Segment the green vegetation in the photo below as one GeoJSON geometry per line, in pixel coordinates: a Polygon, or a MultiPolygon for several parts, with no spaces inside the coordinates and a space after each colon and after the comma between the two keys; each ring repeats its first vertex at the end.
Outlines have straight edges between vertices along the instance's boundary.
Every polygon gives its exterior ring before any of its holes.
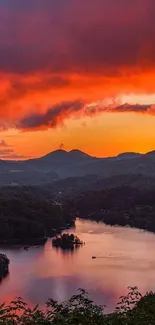
{"type": "Polygon", "coordinates": [[[123,186],[112,188],[103,187],[102,182],[98,183],[98,187],[93,186],[93,190],[88,189],[80,190],[81,181],[79,179],[79,188],[77,183],[66,180],[65,184],[69,182],[69,191],[64,189],[68,186],[64,186],[60,183],[58,187],[47,186],[43,188],[38,187],[4,188],[0,190],[0,244],[4,243],[13,244],[35,245],[44,244],[47,236],[54,236],[67,226],[74,224],[75,216],[104,222],[111,225],[119,225],[123,226],[127,225],[155,232],[155,188],[143,188],[142,189],[130,186],[123,186]],[[55,197],[58,197],[59,202],[55,202],[55,197]],[[75,191],[72,190],[75,183],[75,191]]]}
{"type": "MultiPolygon", "coordinates": [[[[70,179],[56,185],[43,187],[30,187],[4,188],[0,190],[0,244],[4,243],[13,244],[25,244],[37,245],[45,243],[45,237],[51,236],[55,236],[61,229],[74,224],[75,216],[104,222],[111,225],[119,225],[123,226],[127,225],[155,232],[155,188],[141,188],[130,186],[121,186],[113,188],[104,187],[104,182],[98,181],[96,187],[94,185],[92,190],[89,189],[81,190],[81,179],[76,181],[70,179]],[[59,202],[54,201],[58,197],[59,202]],[[73,190],[74,184],[76,189],[73,190]]],[[[85,180],[85,184],[89,184],[89,179],[85,180]]]]}
{"type": "Polygon", "coordinates": [[[142,190],[128,186],[121,186],[121,187],[106,189],[92,190],[84,191],[67,201],[66,202],[66,209],[70,210],[74,214],[79,217],[98,221],[102,221],[107,224],[124,226],[128,225],[134,227],[155,232],[155,190],[151,189],[150,190],[142,189],[142,190]]]}
{"type": "Polygon", "coordinates": [[[54,238],[53,237],[52,244],[53,246],[58,247],[65,249],[71,248],[69,249],[71,249],[75,247],[75,248],[81,245],[83,245],[83,243],[78,237],[73,234],[64,233],[60,235],[59,235],[54,238]]]}
{"type": "Polygon", "coordinates": [[[58,197],[62,204],[64,209],[70,213],[70,215],[104,222],[111,225],[129,226],[151,231],[151,232],[155,232],[155,199],[154,201],[155,193],[155,179],[152,178],[133,175],[124,175],[120,176],[116,176],[105,179],[100,178],[97,180],[95,176],[90,176],[82,178],[73,178],[61,180],[45,186],[41,188],[29,188],[29,190],[37,191],[37,195],[43,195],[49,200],[53,192],[53,198],[58,197]],[[121,184],[118,187],[117,184],[121,184]],[[59,193],[61,193],[60,198],[59,193]]]}
{"type": "Polygon", "coordinates": [[[65,191],[66,185],[63,188],[61,183],[55,188],[51,186],[42,188],[38,187],[4,188],[0,190],[0,244],[4,243],[13,244],[35,245],[44,244],[47,236],[54,236],[67,226],[73,225],[75,220],[75,216],[104,222],[111,225],[119,225],[123,226],[127,225],[155,232],[155,188],[142,188],[142,189],[129,186],[123,186],[112,188],[103,187],[102,181],[98,184],[98,188],[80,190],[81,181],[79,181],[79,188],[75,182],[70,180],[69,190],[65,191]],[[59,202],[54,202],[57,197],[59,202]],[[75,183],[75,191],[72,190],[75,183]]]}
{"type": "Polygon", "coordinates": [[[59,303],[51,299],[47,302],[45,311],[40,309],[38,305],[31,309],[21,298],[18,298],[7,307],[4,303],[0,307],[0,324],[7,325],[78,325],[151,325],[155,324],[155,295],[151,292],[143,297],[141,295],[136,288],[130,288],[129,292],[126,296],[121,298],[114,312],[110,314],[105,314],[103,307],[94,304],[89,298],[88,294],[84,290],[80,289],[78,295],[73,296],[69,301],[63,303],[59,303]]]}
{"type": "Polygon", "coordinates": [[[10,261],[9,260],[5,254],[0,254],[0,280],[2,280],[8,273],[9,269],[9,265],[10,261]]]}
{"type": "Polygon", "coordinates": [[[74,224],[74,218],[62,207],[53,203],[53,201],[46,198],[38,195],[37,191],[33,193],[33,192],[25,190],[21,188],[17,192],[12,189],[7,191],[5,190],[0,192],[0,244],[4,243],[13,244],[41,244],[45,242],[45,237],[47,237],[55,234],[63,227],[74,224]]]}

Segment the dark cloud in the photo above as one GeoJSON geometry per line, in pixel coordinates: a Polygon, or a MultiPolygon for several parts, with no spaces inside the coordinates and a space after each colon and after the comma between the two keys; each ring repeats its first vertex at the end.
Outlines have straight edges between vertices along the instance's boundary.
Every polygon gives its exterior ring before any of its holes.
{"type": "Polygon", "coordinates": [[[84,108],[84,104],[81,100],[77,100],[75,101],[71,101],[65,102],[58,104],[47,110],[44,114],[38,113],[27,116],[21,120],[20,121],[17,125],[17,128],[22,129],[33,129],[42,127],[49,128],[54,128],[58,126],[56,125],[62,124],[62,123],[65,119],[75,115],[75,114],[80,112],[84,108]]]}
{"type": "Polygon", "coordinates": [[[13,154],[14,152],[14,150],[12,149],[0,149],[0,156],[13,154]]]}
{"type": "MultiPolygon", "coordinates": [[[[137,0],[133,1],[125,0],[100,0],[44,0],[23,1],[17,0],[0,0],[0,76],[1,80],[0,91],[0,130],[7,130],[8,126],[13,128],[20,119],[24,129],[24,125],[29,124],[32,116],[39,121],[43,119],[43,112],[47,107],[51,107],[54,103],[64,100],[74,100],[79,97],[89,101],[116,95],[121,97],[122,93],[154,93],[155,49],[155,1],[149,0],[137,0]],[[32,112],[39,112],[35,117],[32,112]]],[[[53,127],[61,122],[56,121],[49,125],[45,122],[45,127],[53,127]]],[[[45,121],[51,115],[50,109],[47,117],[44,116],[45,121]]]]}
{"type": "Polygon", "coordinates": [[[6,144],[8,143],[4,140],[1,140],[0,143],[0,159],[24,159],[29,158],[23,155],[17,154],[13,148],[12,149],[12,145],[6,144]]]}
{"type": "Polygon", "coordinates": [[[98,113],[111,112],[127,112],[143,113],[147,113],[151,112],[151,108],[154,106],[150,104],[148,105],[136,104],[132,104],[126,103],[121,105],[117,105],[115,102],[108,105],[103,102],[98,102],[98,103],[90,105],[91,106],[86,107],[86,111],[85,109],[86,115],[92,115],[98,112],[98,113]]]}
{"type": "MultiPolygon", "coordinates": [[[[144,105],[138,104],[134,105],[126,103],[119,106],[114,100],[111,104],[107,104],[104,102],[100,102],[93,104],[88,105],[81,101],[77,100],[75,101],[63,102],[54,106],[49,109],[44,113],[40,114],[32,114],[25,117],[16,124],[15,128],[22,130],[34,130],[43,128],[46,129],[51,128],[55,128],[58,126],[62,126],[64,121],[70,118],[77,118],[86,116],[90,117],[94,117],[95,115],[107,113],[128,113],[132,112],[135,113],[155,115],[155,105],[144,105]]],[[[85,122],[83,122],[82,126],[86,126],[85,122]]],[[[64,145],[62,142],[61,147],[62,145],[62,149],[64,145]]]]}
{"type": "Polygon", "coordinates": [[[9,153],[5,152],[7,153],[1,153],[0,151],[0,159],[7,159],[11,160],[11,159],[15,160],[26,159],[30,158],[30,156],[21,155],[16,153],[11,153],[7,152],[9,153]]]}
{"type": "Polygon", "coordinates": [[[85,114],[92,117],[96,114],[109,113],[133,113],[131,112],[138,114],[138,113],[142,114],[146,114],[155,115],[155,106],[150,104],[149,105],[135,104],[131,104],[127,103],[120,105],[119,105],[115,102],[108,105],[103,102],[100,102],[93,105],[85,107],[85,114]]]}
{"type": "MultiPolygon", "coordinates": [[[[144,114],[148,114],[154,116],[155,114],[155,105],[150,105],[152,104],[147,105],[137,104],[134,105],[126,103],[120,105],[116,100],[112,100],[110,104],[107,104],[106,101],[102,101],[90,104],[87,104],[80,100],[62,102],[56,105],[54,105],[43,113],[32,113],[15,122],[14,124],[8,122],[8,124],[1,122],[1,130],[7,129],[11,128],[23,131],[34,130],[38,130],[42,129],[42,130],[55,128],[59,126],[67,128],[64,124],[69,118],[81,118],[88,117],[92,118],[97,115],[101,114],[110,113],[127,113],[144,114]]],[[[12,146],[7,144],[4,140],[1,140],[0,146],[4,150],[12,146]]],[[[81,125],[86,128],[86,125],[84,120],[81,125]]],[[[60,145],[62,149],[65,144],[62,143],[60,145]]]]}
{"type": "Polygon", "coordinates": [[[151,114],[151,110],[153,113],[153,105],[143,105],[137,104],[133,105],[126,103],[125,104],[118,106],[114,109],[115,111],[122,112],[129,112],[144,113],[148,113],[150,112],[151,114]]]}
{"type": "Polygon", "coordinates": [[[51,71],[57,73],[72,71],[76,73],[85,72],[94,72],[111,75],[119,74],[121,68],[132,68],[132,70],[155,68],[155,2],[151,0],[137,0],[133,1],[125,0],[105,0],[97,0],[59,1],[61,0],[29,1],[10,0],[5,3],[1,1],[0,8],[0,70],[4,72],[23,73],[33,72],[38,70],[51,71]]]}

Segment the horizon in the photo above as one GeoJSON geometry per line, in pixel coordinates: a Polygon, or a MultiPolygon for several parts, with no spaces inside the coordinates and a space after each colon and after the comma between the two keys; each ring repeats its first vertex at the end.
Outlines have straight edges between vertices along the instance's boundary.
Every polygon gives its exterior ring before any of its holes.
{"type": "Polygon", "coordinates": [[[46,0],[46,2],[34,1],[22,2],[18,0],[10,0],[0,3],[0,73],[1,80],[0,91],[0,159],[7,160],[22,160],[42,156],[46,153],[61,147],[68,151],[73,148],[77,148],[93,156],[100,157],[115,156],[122,152],[136,152],[145,153],[153,150],[155,145],[155,91],[154,87],[155,73],[155,24],[154,20],[155,4],[152,0],[120,1],[117,5],[115,0],[102,0],[70,1],[46,0]]]}
{"type": "Polygon", "coordinates": [[[100,159],[105,159],[118,157],[118,156],[126,154],[132,154],[143,155],[155,152],[155,149],[150,151],[142,152],[126,151],[128,152],[120,152],[115,155],[109,156],[94,156],[90,154],[89,153],[76,148],[70,149],[72,150],[67,150],[59,148],[45,153],[44,155],[40,156],[33,157],[29,157],[25,159],[24,158],[16,159],[8,159],[10,158],[4,159],[0,158],[0,161],[8,161],[20,162],[30,160],[40,159],[45,157],[53,153],[57,152],[61,152],[61,151],[66,153],[70,153],[76,151],[80,152],[89,156],[93,158],[100,159]]]}

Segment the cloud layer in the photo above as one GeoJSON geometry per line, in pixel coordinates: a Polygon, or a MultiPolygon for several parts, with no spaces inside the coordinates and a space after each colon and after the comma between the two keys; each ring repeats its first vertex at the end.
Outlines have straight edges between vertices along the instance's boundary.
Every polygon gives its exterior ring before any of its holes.
{"type": "Polygon", "coordinates": [[[33,114],[23,118],[16,126],[17,128],[22,129],[30,129],[43,127],[48,128],[54,128],[61,124],[67,118],[68,118],[73,115],[80,112],[83,108],[85,104],[78,100],[77,101],[71,102],[64,102],[60,104],[56,105],[49,109],[43,114],[33,114]]]}
{"type": "Polygon", "coordinates": [[[24,159],[28,158],[24,155],[17,154],[13,148],[12,145],[8,144],[3,138],[1,141],[0,139],[0,159],[24,159]]]}
{"type": "MultiPolygon", "coordinates": [[[[124,93],[140,93],[147,94],[154,93],[155,71],[155,0],[137,0],[133,1],[125,0],[98,0],[64,0],[36,0],[30,1],[8,0],[0,2],[0,76],[1,80],[0,91],[0,129],[4,130],[11,126],[23,129],[55,127],[68,117],[83,110],[82,106],[74,107],[77,102],[77,98],[82,98],[82,102],[91,102],[111,96],[118,96],[124,93]],[[66,103],[72,103],[73,107],[68,107],[66,103]]],[[[153,114],[151,107],[134,106],[115,107],[115,111],[134,111],[153,114]]],[[[102,108],[100,113],[106,110],[102,108]]]]}
{"type": "Polygon", "coordinates": [[[119,73],[121,68],[130,69],[155,68],[155,24],[154,20],[155,8],[155,2],[152,0],[137,0],[133,1],[125,0],[119,0],[116,5],[116,0],[82,0],[74,1],[66,0],[65,2],[56,0],[34,1],[27,1],[26,5],[22,2],[18,0],[11,0],[0,4],[1,9],[0,30],[0,70],[4,72],[21,73],[28,73],[43,70],[47,70],[56,73],[60,73],[72,71],[76,73],[93,72],[115,75],[119,73]]]}
{"type": "Polygon", "coordinates": [[[131,113],[148,114],[155,115],[155,106],[151,105],[139,105],[141,104],[132,105],[127,103],[120,105],[114,101],[109,104],[105,102],[99,102],[91,104],[86,104],[79,100],[73,101],[63,102],[54,106],[49,109],[44,113],[38,113],[28,115],[22,118],[14,127],[23,131],[30,131],[44,129],[53,129],[57,127],[62,125],[68,119],[74,117],[78,118],[85,117],[93,117],[100,114],[109,113],[128,113],[133,112],[131,113]]]}
{"type": "Polygon", "coordinates": [[[0,143],[0,148],[10,148],[12,146],[8,144],[7,144],[5,140],[1,140],[0,143]]]}

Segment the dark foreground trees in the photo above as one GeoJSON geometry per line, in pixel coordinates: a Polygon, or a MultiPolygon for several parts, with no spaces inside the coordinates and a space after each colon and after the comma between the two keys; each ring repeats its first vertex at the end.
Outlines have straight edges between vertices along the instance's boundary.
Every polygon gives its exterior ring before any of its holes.
{"type": "Polygon", "coordinates": [[[9,260],[5,254],[0,253],[0,280],[1,280],[8,274],[9,270],[9,265],[10,261],[9,260]]]}
{"type": "Polygon", "coordinates": [[[135,288],[131,288],[127,296],[121,298],[120,302],[119,302],[115,311],[110,314],[105,314],[103,307],[96,305],[90,300],[88,294],[84,290],[80,289],[79,294],[72,297],[69,301],[62,303],[58,303],[51,299],[47,302],[45,311],[43,311],[37,306],[31,309],[27,305],[21,298],[17,298],[9,307],[4,304],[0,305],[0,324],[7,325],[72,325],[155,325],[155,294],[150,293],[142,297],[135,286],[135,288]]]}

